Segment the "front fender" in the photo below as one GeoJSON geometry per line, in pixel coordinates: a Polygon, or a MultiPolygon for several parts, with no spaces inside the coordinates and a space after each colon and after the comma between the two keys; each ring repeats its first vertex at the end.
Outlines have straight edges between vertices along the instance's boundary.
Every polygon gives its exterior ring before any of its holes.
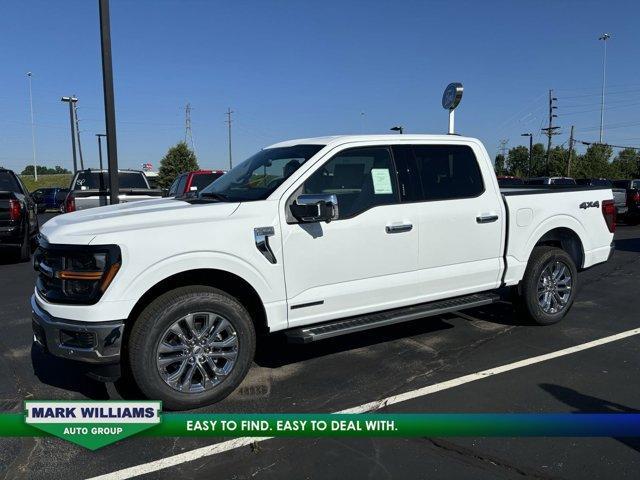
{"type": "Polygon", "coordinates": [[[150,289],[155,285],[172,276],[192,270],[210,269],[221,270],[231,273],[243,279],[254,288],[264,303],[281,299],[285,292],[276,292],[262,273],[250,264],[241,258],[228,253],[209,251],[197,251],[177,255],[163,259],[149,266],[130,279],[120,278],[113,286],[118,288],[109,291],[109,298],[104,299],[121,298],[137,301],[150,289]]]}

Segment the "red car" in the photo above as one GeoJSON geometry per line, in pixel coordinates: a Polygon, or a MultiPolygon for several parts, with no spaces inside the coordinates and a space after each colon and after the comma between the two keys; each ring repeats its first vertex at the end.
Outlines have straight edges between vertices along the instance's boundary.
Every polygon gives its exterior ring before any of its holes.
{"type": "Polygon", "coordinates": [[[170,187],[166,195],[170,197],[181,196],[191,194],[195,194],[223,175],[226,172],[222,170],[197,170],[199,171],[187,172],[179,175],[170,187]]]}

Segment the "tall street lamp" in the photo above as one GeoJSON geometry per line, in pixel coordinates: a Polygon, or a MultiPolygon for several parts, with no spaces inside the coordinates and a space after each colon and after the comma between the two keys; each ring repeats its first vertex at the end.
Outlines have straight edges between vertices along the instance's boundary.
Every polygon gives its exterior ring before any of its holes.
{"type": "Polygon", "coordinates": [[[61,102],[67,102],[69,105],[70,125],[71,133],[72,148],[73,160],[74,174],[77,170],[76,146],[75,137],[76,139],[74,116],[74,103],[78,101],[77,97],[69,96],[65,96],[61,98],[61,102]]]}
{"type": "Polygon", "coordinates": [[[532,165],[532,154],[533,138],[533,134],[531,133],[524,133],[520,135],[524,137],[529,137],[529,149],[528,166],[528,170],[527,175],[530,179],[531,175],[532,165]]]}
{"type": "Polygon", "coordinates": [[[404,129],[403,126],[395,126],[389,129],[392,131],[394,131],[400,133],[398,134],[403,134],[404,129]]]}
{"type": "Polygon", "coordinates": [[[600,128],[599,143],[603,144],[604,119],[605,97],[606,70],[607,40],[611,38],[611,36],[609,33],[605,33],[599,37],[599,40],[603,41],[604,45],[603,60],[602,90],[601,101],[601,109],[600,128]]]}
{"type": "Polygon", "coordinates": [[[29,92],[30,108],[31,122],[32,144],[33,159],[34,173],[34,179],[36,183],[38,180],[37,168],[36,159],[36,152],[35,133],[34,114],[33,109],[32,86],[32,72],[27,72],[27,74],[29,85],[29,92]]]}

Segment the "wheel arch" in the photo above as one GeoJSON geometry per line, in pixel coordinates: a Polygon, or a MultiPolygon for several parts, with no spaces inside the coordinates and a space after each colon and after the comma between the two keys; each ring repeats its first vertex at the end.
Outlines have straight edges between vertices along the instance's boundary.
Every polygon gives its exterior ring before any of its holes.
{"type": "Polygon", "coordinates": [[[264,332],[268,331],[267,317],[262,298],[251,284],[239,275],[223,270],[208,268],[201,268],[182,271],[162,279],[148,289],[138,300],[131,311],[125,323],[124,339],[126,339],[135,321],[143,310],[155,299],[165,293],[180,287],[202,285],[219,289],[238,299],[243,306],[247,309],[253,321],[257,332],[264,332]]]}
{"type": "Polygon", "coordinates": [[[579,234],[572,229],[567,227],[557,227],[548,231],[538,238],[531,250],[538,246],[553,246],[561,249],[568,253],[574,262],[577,268],[580,269],[584,263],[585,255],[585,251],[583,242],[579,234]]]}

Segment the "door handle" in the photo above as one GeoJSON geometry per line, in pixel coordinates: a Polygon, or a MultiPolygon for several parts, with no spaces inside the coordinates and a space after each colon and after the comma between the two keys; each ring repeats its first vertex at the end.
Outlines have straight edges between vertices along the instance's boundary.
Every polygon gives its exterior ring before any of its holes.
{"type": "Polygon", "coordinates": [[[386,229],[386,233],[390,234],[397,233],[407,232],[412,230],[413,226],[412,224],[396,224],[394,225],[388,225],[384,228],[386,229]]]}
{"type": "Polygon", "coordinates": [[[497,221],[499,217],[495,214],[490,214],[488,215],[481,215],[476,217],[476,219],[477,223],[481,224],[485,223],[489,223],[497,221]]]}

